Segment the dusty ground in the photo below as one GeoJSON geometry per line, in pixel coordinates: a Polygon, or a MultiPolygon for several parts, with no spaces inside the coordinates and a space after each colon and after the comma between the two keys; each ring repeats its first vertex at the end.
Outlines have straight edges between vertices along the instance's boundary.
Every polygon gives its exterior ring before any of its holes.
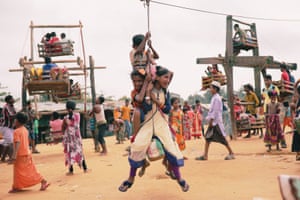
{"type": "Polygon", "coordinates": [[[44,192],[39,191],[40,185],[29,188],[22,192],[15,194],[9,194],[7,193],[12,183],[12,166],[4,163],[0,164],[0,199],[15,200],[28,199],[32,200],[51,199],[61,200],[62,199],[70,199],[75,200],[79,199],[92,200],[136,199],[151,200],[157,199],[172,200],[192,200],[196,199],[229,200],[258,200],[265,199],[272,200],[281,199],[277,178],[278,174],[285,174],[298,175],[300,172],[300,162],[295,162],[295,155],[290,152],[291,135],[287,135],[288,148],[279,153],[275,152],[267,153],[262,141],[255,136],[250,139],[240,139],[230,142],[236,154],[236,159],[231,161],[225,161],[226,152],[224,146],[217,144],[212,144],[210,149],[208,161],[197,161],[193,159],[203,151],[204,139],[187,141],[187,149],[184,153],[189,159],[185,162],[185,166],[181,170],[184,177],[190,185],[190,191],[186,193],[182,192],[177,183],[164,175],[164,168],[159,161],[152,162],[143,178],[137,177],[135,183],[132,188],[125,193],[119,192],[117,188],[127,177],[129,169],[127,158],[124,150],[128,144],[128,140],[125,144],[115,144],[114,136],[107,138],[109,153],[107,156],[101,156],[93,151],[93,144],[91,139],[84,139],[84,145],[86,158],[88,166],[91,170],[90,172],[85,174],[76,166],[74,176],[65,176],[67,170],[64,166],[63,154],[61,145],[39,145],[38,148],[41,154],[34,154],[34,160],[39,171],[51,182],[51,186],[44,192]]]}

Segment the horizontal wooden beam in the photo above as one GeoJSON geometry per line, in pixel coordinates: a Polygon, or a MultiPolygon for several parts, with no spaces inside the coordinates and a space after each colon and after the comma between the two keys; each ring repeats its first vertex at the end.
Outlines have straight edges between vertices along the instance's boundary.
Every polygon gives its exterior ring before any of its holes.
{"type": "MultiPolygon", "coordinates": [[[[21,65],[26,65],[41,64],[45,64],[45,61],[24,61],[22,62],[21,60],[20,65],[23,66],[21,65]]],[[[52,63],[78,63],[78,59],[74,60],[53,60],[52,63]]]]}
{"type": "MultiPolygon", "coordinates": [[[[245,67],[261,67],[265,65],[273,63],[273,57],[271,56],[232,56],[230,60],[233,63],[230,63],[234,66],[245,67]]],[[[225,64],[225,58],[223,57],[211,57],[207,58],[197,58],[197,61],[196,59],[197,64],[225,64]]]]}
{"type": "MultiPolygon", "coordinates": [[[[280,67],[281,62],[275,61],[274,62],[270,64],[266,64],[267,69],[268,68],[275,69],[281,68],[280,67]]],[[[297,70],[297,63],[285,63],[285,65],[286,65],[288,69],[293,70],[297,70]]]]}
{"type": "Polygon", "coordinates": [[[81,28],[84,26],[81,24],[77,25],[30,25],[30,28],[81,28]]]}
{"type": "Polygon", "coordinates": [[[210,57],[206,58],[197,58],[196,61],[197,64],[224,64],[224,57],[210,57]]]}
{"type": "MultiPolygon", "coordinates": [[[[95,67],[92,68],[96,69],[105,69],[108,67],[104,66],[99,66],[95,67]]],[[[81,68],[77,67],[79,68],[66,68],[69,70],[85,70],[83,69],[85,68],[81,68]]],[[[90,70],[90,67],[86,67],[85,69],[88,70],[90,70]]]]}
{"type": "MultiPolygon", "coordinates": [[[[234,66],[251,68],[256,67],[260,67],[274,69],[279,69],[282,62],[274,61],[273,57],[271,56],[232,56],[230,60],[232,65],[234,66]]],[[[208,57],[206,58],[197,58],[196,61],[197,64],[225,64],[225,58],[223,57],[208,57]]],[[[297,70],[297,63],[285,63],[288,69],[293,70],[297,70]]]]}
{"type": "Polygon", "coordinates": [[[83,76],[85,74],[83,73],[69,73],[69,76],[83,76]]]}
{"type": "Polygon", "coordinates": [[[233,66],[246,67],[262,67],[268,64],[269,64],[273,63],[273,57],[271,56],[234,56],[230,59],[231,61],[233,66]]]}
{"type": "MultiPolygon", "coordinates": [[[[71,67],[67,68],[69,71],[84,71],[84,68],[76,67],[71,67]]],[[[9,72],[22,72],[24,68],[18,68],[16,69],[9,69],[9,72]]],[[[104,66],[97,66],[99,67],[94,67],[94,69],[105,69],[108,67],[104,66]]],[[[87,67],[86,70],[89,70],[90,68],[91,67],[87,67]]]]}

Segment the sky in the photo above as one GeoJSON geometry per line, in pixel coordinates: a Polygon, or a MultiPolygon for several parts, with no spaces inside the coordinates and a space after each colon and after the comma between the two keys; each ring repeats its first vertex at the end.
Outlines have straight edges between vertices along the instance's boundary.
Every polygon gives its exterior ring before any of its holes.
{"type": "MultiPolygon", "coordinates": [[[[147,11],[140,0],[71,0],[60,1],[56,0],[0,0],[0,41],[1,45],[0,52],[1,57],[0,68],[0,85],[8,88],[0,90],[7,91],[20,98],[22,78],[20,72],[9,72],[8,69],[19,68],[18,62],[21,57],[30,56],[30,21],[37,25],[64,24],[78,24],[80,19],[83,25],[84,44],[87,58],[91,55],[95,61],[95,66],[106,66],[106,69],[96,70],[95,74],[96,84],[96,92],[105,96],[111,96],[117,99],[124,96],[129,96],[133,86],[129,75],[132,68],[129,61],[129,54],[132,44],[131,39],[133,35],[147,32],[147,11]]],[[[196,58],[203,57],[213,57],[219,54],[225,55],[226,17],[164,6],[153,2],[150,6],[150,27],[153,45],[160,55],[159,64],[168,68],[174,72],[174,77],[169,87],[170,91],[179,94],[185,99],[191,94],[199,94],[201,87],[201,76],[205,75],[206,65],[196,65],[196,58]]],[[[256,23],[259,52],[262,56],[273,56],[275,60],[289,62],[300,63],[300,56],[298,52],[300,44],[300,1],[296,0],[277,1],[271,0],[253,0],[247,3],[237,0],[157,0],[160,2],[169,3],[199,9],[229,14],[264,18],[297,19],[297,22],[276,21],[235,18],[250,23],[256,23]]],[[[54,31],[58,33],[65,32],[69,38],[75,41],[75,53],[82,58],[80,35],[78,29],[35,29],[34,34],[35,47],[45,33],[54,31]]],[[[253,70],[242,68],[234,68],[234,89],[238,90],[243,84],[250,83],[254,84],[253,70]]],[[[280,70],[270,70],[269,73],[273,75],[273,79],[280,79],[280,70]]],[[[296,78],[300,78],[299,70],[292,73],[296,78]]],[[[75,79],[83,84],[83,78],[75,79]]],[[[244,51],[241,55],[251,55],[244,51]]],[[[41,60],[37,55],[34,60],[41,60]]]]}

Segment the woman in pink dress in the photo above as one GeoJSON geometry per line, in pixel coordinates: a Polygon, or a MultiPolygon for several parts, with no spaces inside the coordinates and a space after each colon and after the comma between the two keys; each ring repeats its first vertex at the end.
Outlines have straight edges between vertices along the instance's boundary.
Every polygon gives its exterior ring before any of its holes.
{"type": "Polygon", "coordinates": [[[63,120],[59,118],[59,114],[57,112],[53,112],[52,115],[52,119],[49,123],[50,127],[50,133],[53,139],[54,144],[55,143],[58,143],[62,141],[63,135],[62,128],[63,120]]]}
{"type": "Polygon", "coordinates": [[[64,133],[63,140],[64,149],[65,157],[65,165],[69,167],[69,171],[66,175],[73,175],[73,164],[77,163],[80,168],[83,167],[84,172],[87,172],[87,168],[83,153],[82,142],[82,140],[80,130],[80,114],[78,113],[72,112],[74,111],[76,106],[75,102],[71,101],[67,101],[66,106],[67,112],[68,110],[68,114],[64,117],[62,129],[64,133]]]}

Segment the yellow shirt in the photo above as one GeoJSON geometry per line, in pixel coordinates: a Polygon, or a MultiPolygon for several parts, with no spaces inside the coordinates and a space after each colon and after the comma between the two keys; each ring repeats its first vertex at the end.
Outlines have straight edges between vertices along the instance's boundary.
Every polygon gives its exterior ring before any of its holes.
{"type": "Polygon", "coordinates": [[[246,111],[247,111],[251,112],[249,113],[253,115],[254,114],[256,114],[256,108],[259,104],[259,101],[255,93],[251,91],[250,91],[248,95],[247,93],[244,100],[247,102],[254,103],[253,105],[247,105],[246,107],[246,111]]]}

